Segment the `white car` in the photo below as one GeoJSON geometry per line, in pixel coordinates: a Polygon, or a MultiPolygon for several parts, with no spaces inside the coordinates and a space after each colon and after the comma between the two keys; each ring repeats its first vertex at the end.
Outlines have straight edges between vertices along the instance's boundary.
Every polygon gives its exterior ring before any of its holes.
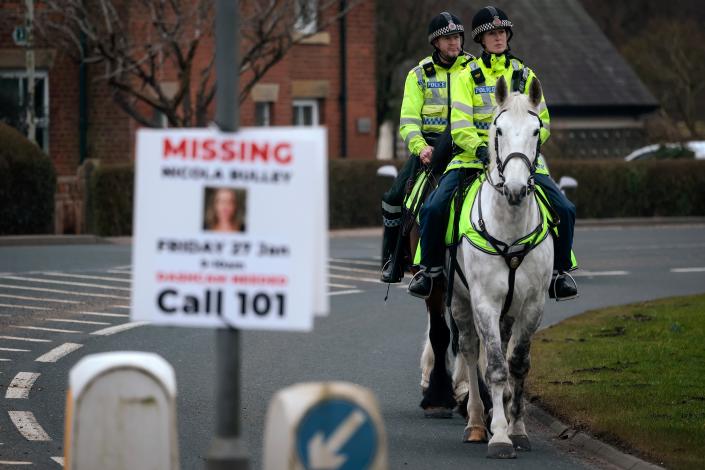
{"type": "Polygon", "coordinates": [[[694,153],[694,159],[705,160],[705,141],[690,141],[683,143],[676,143],[654,144],[643,147],[635,150],[625,157],[625,161],[629,161],[647,159],[653,159],[661,147],[664,147],[668,149],[676,149],[684,147],[694,153]]]}

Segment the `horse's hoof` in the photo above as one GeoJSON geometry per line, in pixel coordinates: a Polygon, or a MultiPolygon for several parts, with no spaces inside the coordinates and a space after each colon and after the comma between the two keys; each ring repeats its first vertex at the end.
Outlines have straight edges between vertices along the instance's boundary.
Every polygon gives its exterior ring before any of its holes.
{"type": "Polygon", "coordinates": [[[513,445],[506,443],[494,443],[488,445],[487,458],[498,459],[512,459],[516,458],[516,453],[513,445]]]}
{"type": "Polygon", "coordinates": [[[524,435],[509,435],[515,449],[519,451],[530,451],[532,450],[530,442],[528,436],[524,435]]]}
{"type": "Polygon", "coordinates": [[[486,427],[482,426],[471,426],[464,429],[463,442],[468,443],[483,443],[488,442],[486,427]]]}
{"type": "Polygon", "coordinates": [[[434,419],[448,419],[453,417],[453,409],[451,408],[433,407],[435,408],[428,408],[424,409],[424,414],[425,418],[434,419]]]}

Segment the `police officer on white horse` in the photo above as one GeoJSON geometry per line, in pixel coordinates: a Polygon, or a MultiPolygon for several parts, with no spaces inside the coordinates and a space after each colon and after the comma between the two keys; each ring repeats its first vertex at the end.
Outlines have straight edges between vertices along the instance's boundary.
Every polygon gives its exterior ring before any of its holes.
{"type": "MultiPolygon", "coordinates": [[[[434,279],[442,275],[445,252],[444,238],[450,201],[462,175],[461,168],[473,168],[488,161],[488,132],[496,105],[494,93],[496,82],[503,76],[513,92],[528,93],[530,83],[536,74],[510,53],[509,43],[513,35],[513,24],[501,9],[489,6],[480,10],[474,17],[472,23],[472,38],[483,47],[482,55],[469,62],[458,80],[463,86],[454,88],[452,96],[452,126],[451,133],[454,144],[458,149],[454,154],[437,188],[421,209],[421,270],[410,282],[408,289],[413,296],[428,298],[432,290],[434,279]]],[[[575,219],[575,207],[559,189],[551,177],[541,157],[536,169],[535,183],[541,186],[559,217],[558,236],[555,241],[554,274],[549,290],[550,296],[561,300],[577,297],[577,287],[573,279],[566,273],[575,267],[571,252],[575,219]]],[[[540,132],[541,144],[549,138],[550,121],[548,111],[542,98],[539,115],[543,126],[540,132]]]]}

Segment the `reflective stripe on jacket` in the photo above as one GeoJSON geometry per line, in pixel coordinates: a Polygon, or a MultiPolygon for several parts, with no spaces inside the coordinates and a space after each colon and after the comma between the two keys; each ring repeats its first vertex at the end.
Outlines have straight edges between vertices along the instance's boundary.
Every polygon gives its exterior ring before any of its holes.
{"type": "MultiPolygon", "coordinates": [[[[511,91],[520,91],[527,94],[532,80],[537,77],[533,71],[516,58],[507,59],[505,55],[492,55],[490,61],[491,67],[487,67],[482,58],[475,58],[466,66],[455,81],[461,84],[452,89],[451,133],[454,143],[462,150],[448,165],[446,171],[462,167],[476,167],[479,161],[476,157],[477,148],[482,145],[488,145],[488,132],[496,105],[495,86],[500,77],[504,77],[511,91]],[[524,85],[522,90],[514,90],[512,78],[516,69],[519,83],[524,85]]],[[[542,145],[550,136],[550,119],[543,95],[538,113],[543,125],[540,131],[540,137],[542,145]]],[[[549,174],[544,160],[541,155],[537,164],[537,173],[549,174]]]]}
{"type": "Polygon", "coordinates": [[[454,64],[448,69],[435,64],[431,56],[427,57],[408,73],[405,84],[404,95],[401,108],[400,129],[400,135],[412,155],[418,155],[425,146],[433,144],[427,142],[426,136],[439,135],[446,129],[450,115],[450,91],[456,77],[473,57],[469,55],[461,55],[456,60],[454,64]],[[427,69],[433,72],[428,74],[427,69]]]}

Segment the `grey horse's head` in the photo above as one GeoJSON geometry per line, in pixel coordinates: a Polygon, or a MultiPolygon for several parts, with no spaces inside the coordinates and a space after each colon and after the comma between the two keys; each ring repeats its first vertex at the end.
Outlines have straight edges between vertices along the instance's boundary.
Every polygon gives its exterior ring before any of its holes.
{"type": "Polygon", "coordinates": [[[492,160],[490,170],[499,179],[502,190],[510,205],[519,205],[533,189],[533,179],[539,154],[541,121],[538,115],[542,96],[541,85],[537,78],[532,79],[528,95],[517,92],[510,93],[505,79],[501,77],[496,85],[495,95],[498,106],[489,133],[492,160]]]}

